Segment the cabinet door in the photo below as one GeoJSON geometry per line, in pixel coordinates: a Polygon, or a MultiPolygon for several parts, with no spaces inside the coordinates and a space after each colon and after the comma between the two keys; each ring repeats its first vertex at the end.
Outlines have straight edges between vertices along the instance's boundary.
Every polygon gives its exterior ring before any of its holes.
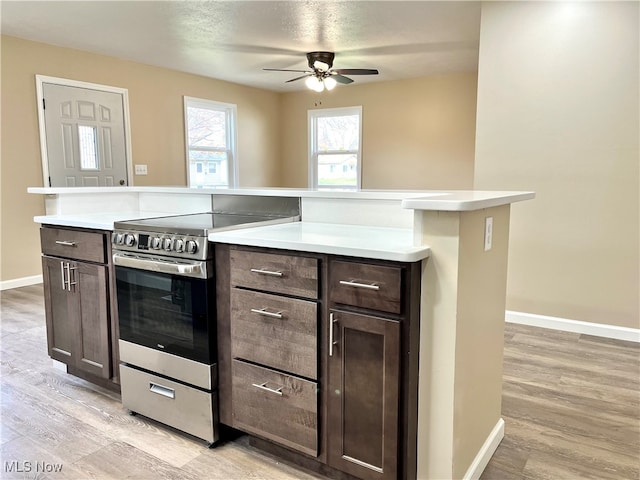
{"type": "Polygon", "coordinates": [[[45,309],[47,332],[48,351],[51,358],[70,365],[75,365],[75,347],[77,335],[76,330],[78,312],[77,307],[73,300],[73,294],[67,286],[67,281],[69,270],[65,268],[69,262],[64,259],[42,256],[43,270],[43,280],[45,299],[45,309]]]}
{"type": "Polygon", "coordinates": [[[328,415],[327,438],[328,462],[331,466],[363,479],[392,479],[397,477],[398,453],[398,420],[400,368],[400,322],[366,315],[349,313],[331,309],[328,339],[332,344],[328,361],[328,415]]]}
{"type": "Polygon", "coordinates": [[[48,348],[50,356],[54,359],[104,378],[110,378],[111,369],[110,360],[110,343],[108,310],[107,267],[53,257],[43,256],[43,272],[48,348]]]}
{"type": "Polygon", "coordinates": [[[110,378],[111,369],[110,358],[110,345],[108,305],[107,266],[97,265],[80,262],[71,262],[71,286],[74,296],[75,307],[79,313],[76,344],[76,366],[89,373],[105,378],[110,378]]]}

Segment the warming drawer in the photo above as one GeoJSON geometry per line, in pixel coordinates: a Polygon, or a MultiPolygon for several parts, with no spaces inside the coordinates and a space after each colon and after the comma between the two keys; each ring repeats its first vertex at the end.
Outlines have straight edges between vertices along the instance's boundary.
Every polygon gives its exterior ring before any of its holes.
{"type": "Polygon", "coordinates": [[[122,393],[121,397],[123,406],[133,412],[138,413],[212,443],[218,440],[217,397],[217,392],[208,392],[136,369],[121,363],[120,369],[122,393]]]}

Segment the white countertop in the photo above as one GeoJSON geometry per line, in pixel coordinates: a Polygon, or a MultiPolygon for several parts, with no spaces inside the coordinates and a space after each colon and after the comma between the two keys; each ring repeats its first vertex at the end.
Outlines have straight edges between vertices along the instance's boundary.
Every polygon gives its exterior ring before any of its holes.
{"type": "Polygon", "coordinates": [[[441,190],[427,191],[401,190],[361,190],[357,191],[300,189],[290,188],[263,188],[203,189],[171,186],[157,187],[133,187],[61,187],[57,188],[43,187],[28,187],[28,193],[48,195],[101,194],[135,193],[142,194],[213,195],[281,196],[308,198],[375,200],[395,200],[402,201],[402,208],[420,210],[465,211],[482,209],[535,198],[534,192],[510,191],[441,190]]]}
{"type": "Polygon", "coordinates": [[[315,198],[367,199],[383,199],[400,200],[409,197],[430,195],[429,191],[397,190],[337,190],[322,189],[270,187],[242,188],[193,188],[177,186],[145,186],[117,187],[31,187],[27,189],[28,193],[46,195],[67,195],[92,193],[99,194],[137,193],[195,195],[229,195],[298,197],[315,198]]]}
{"type": "Polygon", "coordinates": [[[420,197],[403,198],[402,205],[403,208],[418,210],[459,211],[467,211],[478,210],[503,205],[535,198],[535,192],[511,191],[483,191],[472,190],[468,191],[452,191],[440,193],[433,193],[420,197]]]}
{"type": "Polygon", "coordinates": [[[177,215],[176,213],[137,211],[130,211],[128,212],[105,212],[89,214],[48,215],[34,217],[35,223],[102,230],[114,230],[114,222],[119,221],[177,215]]]}
{"type": "Polygon", "coordinates": [[[418,261],[430,256],[429,246],[414,246],[412,231],[408,229],[302,222],[284,224],[235,230],[210,234],[208,238],[213,242],[251,246],[350,256],[408,262],[418,261]]]}

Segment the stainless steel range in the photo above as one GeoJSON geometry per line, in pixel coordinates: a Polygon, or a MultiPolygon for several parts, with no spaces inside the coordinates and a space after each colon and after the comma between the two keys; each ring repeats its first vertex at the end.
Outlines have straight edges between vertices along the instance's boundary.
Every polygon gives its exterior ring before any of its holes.
{"type": "Polygon", "coordinates": [[[217,388],[216,309],[214,271],[214,248],[206,241],[210,231],[296,221],[300,218],[288,211],[273,215],[212,212],[117,222],[112,237],[116,278],[120,337],[119,342],[122,404],[133,413],[139,413],[205,440],[212,444],[218,439],[217,388]]]}

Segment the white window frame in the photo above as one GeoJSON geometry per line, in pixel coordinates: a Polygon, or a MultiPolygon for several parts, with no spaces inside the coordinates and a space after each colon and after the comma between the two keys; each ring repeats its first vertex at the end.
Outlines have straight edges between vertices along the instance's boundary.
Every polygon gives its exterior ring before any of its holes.
{"type": "Polygon", "coordinates": [[[189,188],[199,188],[191,185],[191,168],[196,166],[189,159],[189,150],[215,151],[223,151],[227,153],[228,165],[228,187],[220,187],[223,188],[234,188],[238,186],[238,172],[236,156],[237,134],[237,105],[194,97],[184,96],[184,122],[185,144],[185,157],[187,169],[187,184],[189,188]],[[188,121],[188,107],[201,108],[211,110],[221,111],[225,113],[227,126],[226,135],[227,148],[223,149],[214,147],[200,147],[190,148],[189,142],[188,121]]]}
{"type": "MultiPolygon", "coordinates": [[[[334,187],[318,187],[318,162],[317,127],[317,119],[323,117],[343,116],[358,115],[358,127],[359,131],[358,150],[324,151],[320,153],[325,154],[344,154],[355,153],[357,160],[356,186],[355,190],[361,190],[361,182],[362,170],[361,166],[362,150],[362,106],[346,107],[308,110],[308,128],[309,150],[309,187],[315,189],[329,189],[334,187]]],[[[351,187],[343,187],[338,186],[334,188],[353,190],[351,187]]]]}

